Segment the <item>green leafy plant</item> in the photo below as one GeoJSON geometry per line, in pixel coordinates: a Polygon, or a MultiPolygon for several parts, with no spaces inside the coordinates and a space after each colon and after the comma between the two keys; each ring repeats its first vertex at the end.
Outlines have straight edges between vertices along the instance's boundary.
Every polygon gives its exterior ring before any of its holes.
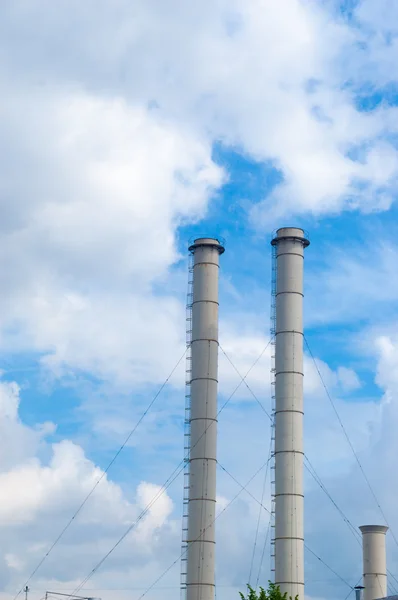
{"type": "MultiPolygon", "coordinates": [[[[247,588],[247,596],[240,592],[241,600],[287,600],[287,591],[283,595],[281,592],[279,586],[269,581],[267,590],[261,587],[260,587],[258,592],[252,588],[248,583],[247,588]]],[[[298,600],[298,596],[296,596],[295,600],[298,600]]],[[[288,600],[292,600],[291,596],[288,600]]]]}

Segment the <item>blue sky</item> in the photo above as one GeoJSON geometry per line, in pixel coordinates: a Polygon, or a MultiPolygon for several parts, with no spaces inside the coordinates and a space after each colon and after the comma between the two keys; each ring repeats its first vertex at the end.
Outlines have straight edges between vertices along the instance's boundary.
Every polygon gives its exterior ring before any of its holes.
{"type": "MultiPolygon", "coordinates": [[[[248,371],[268,343],[272,233],[278,226],[295,225],[307,230],[312,241],[305,258],[305,334],[327,386],[392,529],[398,535],[395,470],[398,378],[397,190],[398,174],[397,85],[397,7],[386,0],[305,2],[301,0],[220,0],[195,3],[117,0],[111,4],[72,0],[23,2],[7,0],[0,5],[0,79],[2,106],[0,113],[0,353],[2,376],[0,383],[0,600],[13,598],[102,473],[184,351],[188,240],[198,234],[220,235],[227,241],[220,272],[220,345],[241,373],[248,371]]],[[[77,519],[30,582],[32,600],[39,600],[47,589],[73,590],[141,512],[183,457],[184,360],[77,519]]],[[[137,598],[179,557],[182,480],[180,476],[86,586],[103,598],[137,598]]],[[[383,519],[360,472],[307,351],[305,359],[306,453],[331,495],[354,526],[383,519]]],[[[330,569],[354,586],[361,574],[360,547],[324,492],[306,473],[306,542],[329,568],[308,552],[306,558],[308,598],[343,599],[350,590],[330,569]]],[[[241,386],[219,418],[219,462],[243,484],[265,463],[269,447],[269,421],[249,391],[241,386]]],[[[235,598],[248,579],[259,505],[243,492],[218,519],[217,600],[235,598]]],[[[267,411],[270,406],[270,353],[267,349],[247,380],[267,411]]],[[[179,590],[178,563],[145,597],[149,600],[171,600],[179,590]]],[[[221,351],[219,401],[224,403],[240,380],[221,351]]],[[[220,510],[233,499],[239,488],[220,467],[218,489],[220,510]]],[[[398,578],[398,551],[392,535],[388,536],[388,568],[398,578]]],[[[268,520],[263,514],[254,570],[258,568],[268,520]]],[[[261,499],[263,471],[248,486],[253,496],[261,499]]],[[[266,546],[261,580],[269,577],[269,550],[266,546]]]]}

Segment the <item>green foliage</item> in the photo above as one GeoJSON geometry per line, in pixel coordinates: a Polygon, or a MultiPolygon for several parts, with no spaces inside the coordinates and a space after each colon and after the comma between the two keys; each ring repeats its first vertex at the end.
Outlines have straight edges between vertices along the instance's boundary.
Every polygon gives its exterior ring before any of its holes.
{"type": "MultiPolygon", "coordinates": [[[[270,581],[268,583],[268,588],[266,591],[264,588],[260,587],[258,592],[252,588],[249,584],[247,585],[248,591],[247,596],[240,592],[241,600],[287,600],[287,593],[282,594],[279,587],[275,584],[270,581]]],[[[298,596],[296,596],[295,600],[298,600],[298,596]]],[[[292,600],[291,596],[288,600],[292,600]]]]}

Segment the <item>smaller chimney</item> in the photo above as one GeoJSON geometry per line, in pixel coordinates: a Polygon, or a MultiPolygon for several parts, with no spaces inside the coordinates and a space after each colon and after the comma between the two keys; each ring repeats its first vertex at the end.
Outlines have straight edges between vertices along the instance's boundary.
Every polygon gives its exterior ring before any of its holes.
{"type": "Polygon", "coordinates": [[[355,592],[356,600],[363,600],[363,593],[364,587],[359,585],[354,588],[355,590],[355,592]]]}
{"type": "Polygon", "coordinates": [[[363,600],[378,600],[387,596],[387,578],[386,555],[386,542],[385,537],[389,527],[378,525],[369,525],[358,528],[362,531],[363,549],[363,576],[364,596],[363,600]]]}

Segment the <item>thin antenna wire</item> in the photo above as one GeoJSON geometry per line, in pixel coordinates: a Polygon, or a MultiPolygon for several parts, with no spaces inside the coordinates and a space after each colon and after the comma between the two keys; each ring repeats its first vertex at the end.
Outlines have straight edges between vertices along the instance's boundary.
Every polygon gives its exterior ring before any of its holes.
{"type": "Polygon", "coordinates": [[[377,505],[384,520],[388,527],[395,542],[398,547],[398,541],[390,525],[374,491],[366,474],[350,439],[342,421],[331,396],[329,392],[308,342],[307,338],[304,336],[307,347],[316,369],[327,396],[334,411],[349,446],[364,478],[371,493],[377,505]]]}
{"type": "Polygon", "coordinates": [[[169,381],[177,369],[184,358],[188,349],[187,347],[178,361],[151,401],[142,415],[128,435],[108,465],[94,485],[60,533],[28,578],[24,584],[15,596],[13,600],[17,600],[17,599],[45,561],[81,511],[100,483],[112,466],[128,443],[131,438],[169,381]]]}

